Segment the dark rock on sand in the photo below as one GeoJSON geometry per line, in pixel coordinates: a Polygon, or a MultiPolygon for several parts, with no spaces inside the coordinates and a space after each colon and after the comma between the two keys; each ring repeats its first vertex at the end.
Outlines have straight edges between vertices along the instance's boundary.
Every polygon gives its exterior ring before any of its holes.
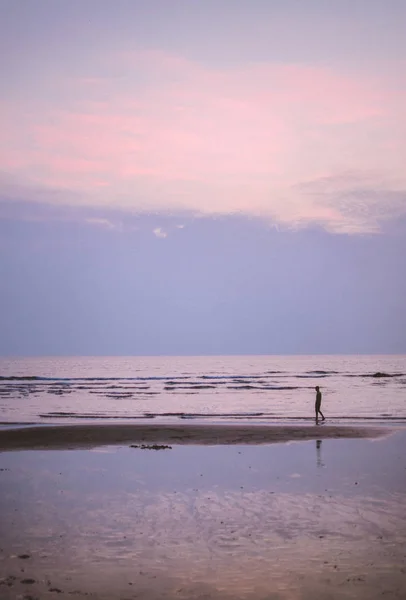
{"type": "Polygon", "coordinates": [[[11,587],[16,579],[16,577],[12,575],[10,575],[1,580],[0,578],[0,585],[6,585],[9,587],[11,587]]]}

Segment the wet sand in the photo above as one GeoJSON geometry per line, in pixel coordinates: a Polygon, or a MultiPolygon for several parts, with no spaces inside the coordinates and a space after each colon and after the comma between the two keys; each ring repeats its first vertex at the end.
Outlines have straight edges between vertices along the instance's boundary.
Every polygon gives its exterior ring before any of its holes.
{"type": "Polygon", "coordinates": [[[130,444],[188,444],[211,445],[250,444],[268,444],[278,442],[299,441],[316,439],[349,438],[370,438],[387,435],[389,430],[385,428],[334,426],[325,424],[288,426],[284,425],[244,425],[194,424],[155,424],[151,425],[141,424],[97,424],[75,425],[37,426],[0,430],[0,451],[31,449],[66,449],[91,448],[99,446],[130,444]]]}
{"type": "MultiPolygon", "coordinates": [[[[3,451],[0,455],[0,599],[43,600],[66,598],[105,600],[308,600],[319,597],[323,600],[403,600],[406,596],[406,531],[404,512],[406,497],[406,431],[401,431],[376,437],[366,428],[359,437],[337,438],[323,426],[314,429],[318,437],[298,443],[216,443],[206,431],[205,445],[189,440],[181,445],[169,438],[143,439],[145,443],[172,441],[171,447],[155,453],[127,446],[142,439],[126,439],[126,446],[96,446],[92,449],[3,451]]],[[[291,426],[275,432],[285,442],[291,426]]]]}

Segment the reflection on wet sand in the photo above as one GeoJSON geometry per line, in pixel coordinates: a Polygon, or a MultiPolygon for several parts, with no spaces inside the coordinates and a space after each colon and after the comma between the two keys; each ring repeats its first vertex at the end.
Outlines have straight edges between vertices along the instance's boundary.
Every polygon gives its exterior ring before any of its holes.
{"type": "Polygon", "coordinates": [[[316,448],[317,462],[317,466],[319,467],[323,467],[325,466],[323,462],[322,461],[321,452],[322,440],[318,439],[317,441],[316,439],[316,448]]]}
{"type": "MultiPolygon", "coordinates": [[[[0,558],[5,579],[0,584],[0,597],[5,600],[18,597],[54,598],[57,590],[82,597],[90,593],[98,599],[162,598],[264,599],[303,600],[314,598],[362,598],[374,600],[383,596],[402,599],[406,590],[404,505],[405,495],[403,487],[372,494],[374,487],[365,480],[363,491],[345,479],[345,465],[335,464],[335,489],[324,476],[328,468],[322,470],[321,444],[316,442],[317,462],[314,466],[314,442],[295,444],[281,449],[278,455],[269,448],[243,450],[178,448],[166,454],[120,449],[109,452],[76,452],[20,453],[3,455],[2,490],[0,507],[2,514],[0,558]],[[279,462],[286,453],[285,476],[265,466],[263,459],[279,462]],[[228,482],[214,477],[214,462],[230,474],[228,482]],[[187,472],[185,477],[177,476],[174,461],[187,472]],[[315,478],[320,478],[324,491],[315,491],[315,478]],[[293,468],[297,477],[291,480],[293,468]]],[[[369,449],[369,453],[386,451],[384,441],[369,449]]],[[[345,441],[329,441],[339,453],[345,441]]]]}

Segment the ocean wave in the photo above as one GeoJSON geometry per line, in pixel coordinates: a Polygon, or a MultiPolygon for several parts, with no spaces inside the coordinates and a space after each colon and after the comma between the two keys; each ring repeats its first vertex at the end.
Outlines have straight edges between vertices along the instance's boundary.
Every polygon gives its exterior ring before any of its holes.
{"type": "Polygon", "coordinates": [[[186,386],[178,385],[168,385],[164,386],[164,390],[171,391],[175,391],[178,389],[187,389],[191,390],[206,389],[214,389],[218,386],[214,385],[206,384],[194,384],[192,385],[184,385],[186,386]]]}
{"type": "MultiPolygon", "coordinates": [[[[32,376],[0,376],[0,381],[29,381],[62,382],[80,382],[85,381],[94,382],[125,381],[164,381],[169,378],[166,376],[149,376],[127,377],[82,377],[64,378],[54,377],[32,376]]],[[[192,376],[174,376],[169,379],[176,380],[181,380],[190,379],[192,376]]]]}
{"type": "Polygon", "coordinates": [[[322,375],[326,375],[337,374],[341,373],[338,371],[334,371],[316,370],[309,370],[311,371],[306,371],[307,374],[322,375]]]}
{"type": "Polygon", "coordinates": [[[41,383],[58,383],[58,385],[83,384],[90,383],[93,385],[120,382],[165,382],[169,385],[173,382],[185,381],[194,379],[197,384],[203,381],[215,381],[217,385],[228,381],[245,383],[249,381],[257,382],[258,380],[274,378],[274,375],[278,375],[277,379],[281,377],[300,378],[323,378],[332,375],[341,375],[342,377],[383,378],[394,378],[406,376],[406,374],[401,372],[383,372],[379,371],[367,373],[352,373],[335,371],[315,370],[302,372],[290,373],[275,371],[267,371],[263,373],[246,375],[240,374],[214,375],[210,374],[151,376],[117,377],[73,377],[69,378],[57,377],[47,377],[35,375],[4,375],[0,376],[0,382],[4,382],[41,383]]]}
{"type": "Polygon", "coordinates": [[[376,372],[372,373],[363,373],[359,374],[347,373],[342,375],[346,377],[361,378],[374,378],[378,379],[383,378],[393,378],[402,377],[406,375],[403,373],[393,373],[379,372],[376,372]]]}
{"type": "MultiPolygon", "coordinates": [[[[307,422],[314,422],[314,416],[292,415],[285,415],[281,416],[271,412],[209,412],[205,413],[197,412],[147,412],[140,414],[127,415],[107,414],[98,412],[92,413],[69,412],[58,411],[54,412],[42,413],[37,416],[43,419],[70,419],[117,420],[134,421],[142,419],[168,418],[185,419],[218,419],[222,420],[227,419],[235,420],[242,419],[260,419],[261,421],[278,422],[290,421],[307,422]]],[[[389,422],[406,423],[406,417],[398,416],[387,413],[382,413],[376,416],[360,415],[337,415],[328,417],[326,421],[328,423],[360,421],[365,422],[389,422]]]]}
{"type": "Polygon", "coordinates": [[[328,374],[299,374],[291,376],[293,377],[300,378],[300,379],[304,378],[309,379],[316,379],[328,377],[328,374]]]}
{"type": "MultiPolygon", "coordinates": [[[[202,381],[213,381],[217,384],[221,384],[228,381],[241,382],[245,382],[250,380],[255,381],[262,379],[269,379],[273,376],[267,373],[245,375],[241,374],[215,375],[190,375],[174,376],[170,375],[164,376],[145,376],[123,377],[75,377],[69,378],[36,376],[38,375],[16,376],[12,375],[6,376],[0,376],[0,382],[23,382],[34,383],[38,382],[43,383],[51,383],[56,382],[61,385],[93,383],[93,385],[117,382],[135,382],[164,381],[169,384],[173,382],[184,381],[192,379],[202,381]]],[[[291,373],[283,376],[296,377],[311,377],[311,375],[291,373]]]]}
{"type": "Polygon", "coordinates": [[[238,390],[282,390],[280,391],[287,390],[295,390],[300,389],[299,386],[271,386],[263,385],[263,386],[244,384],[246,385],[232,386],[227,386],[227,389],[238,390]]]}

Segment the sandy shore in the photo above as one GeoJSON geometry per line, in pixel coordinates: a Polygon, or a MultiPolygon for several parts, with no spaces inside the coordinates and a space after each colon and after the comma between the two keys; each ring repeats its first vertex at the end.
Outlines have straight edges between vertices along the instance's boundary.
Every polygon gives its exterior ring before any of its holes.
{"type": "MultiPolygon", "coordinates": [[[[171,451],[158,452],[135,450],[123,444],[93,450],[0,452],[0,600],[51,600],[74,597],[79,600],[251,600],[377,600],[406,598],[405,528],[404,511],[406,493],[405,430],[377,439],[320,439],[324,436],[372,436],[374,430],[330,427],[210,427],[185,424],[172,427],[135,427],[138,437],[152,431],[159,441],[173,441],[161,435],[186,432],[195,440],[207,439],[210,443],[173,444],[171,451]],[[229,444],[213,445],[213,429],[222,441],[253,433],[261,441],[284,441],[300,434],[318,438],[293,444],[249,443],[242,447],[229,444]]],[[[63,427],[83,436],[84,432],[134,434],[134,427],[84,427],[63,427]]],[[[36,428],[38,435],[51,430],[55,436],[62,428],[36,428]]]]}
{"type": "Polygon", "coordinates": [[[385,428],[357,427],[322,425],[323,426],[307,425],[290,426],[284,425],[258,425],[246,424],[242,425],[196,424],[155,424],[151,425],[139,424],[130,425],[126,424],[88,424],[84,425],[32,426],[21,428],[0,430],[0,451],[31,449],[49,449],[90,448],[99,446],[133,444],[198,444],[202,445],[239,444],[266,444],[280,442],[335,438],[372,438],[388,434],[389,430],[385,428]]]}

